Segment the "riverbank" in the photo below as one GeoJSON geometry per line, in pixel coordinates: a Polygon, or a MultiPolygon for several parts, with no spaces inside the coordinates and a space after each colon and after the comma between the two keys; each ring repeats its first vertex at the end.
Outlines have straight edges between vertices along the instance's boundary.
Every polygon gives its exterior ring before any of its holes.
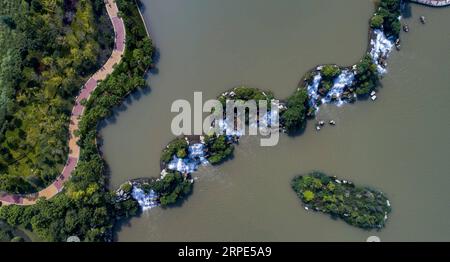
{"type": "Polygon", "coordinates": [[[79,138],[77,142],[79,158],[75,169],[64,183],[62,192],[54,195],[51,199],[40,198],[34,205],[23,206],[19,205],[8,205],[0,208],[0,219],[13,226],[21,226],[35,232],[43,241],[66,241],[67,237],[76,235],[83,241],[112,241],[112,228],[117,220],[123,217],[135,215],[131,210],[136,210],[135,202],[125,202],[117,203],[112,200],[106,185],[106,167],[97,147],[97,126],[100,121],[111,114],[113,107],[121,103],[127,94],[137,89],[145,86],[144,74],[152,62],[153,45],[147,34],[135,3],[124,0],[111,0],[105,3],[116,9],[116,14],[120,13],[127,39],[125,48],[124,42],[117,41],[115,46],[124,52],[119,64],[115,64],[112,74],[106,75],[103,69],[98,73],[105,78],[94,88],[94,84],[89,85],[92,89],[80,100],[80,107],[75,112],[79,113],[81,118],[78,122],[78,130],[73,133],[79,138]]]}

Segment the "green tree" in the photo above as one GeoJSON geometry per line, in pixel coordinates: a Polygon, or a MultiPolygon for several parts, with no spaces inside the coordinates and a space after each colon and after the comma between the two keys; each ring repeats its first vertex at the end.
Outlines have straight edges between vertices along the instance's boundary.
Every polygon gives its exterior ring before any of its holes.
{"type": "Polygon", "coordinates": [[[305,200],[305,202],[309,202],[313,200],[315,196],[313,192],[308,190],[306,190],[303,194],[303,196],[305,200]]]}
{"type": "Polygon", "coordinates": [[[383,16],[379,15],[374,15],[371,19],[370,26],[373,28],[381,28],[382,24],[383,26],[384,20],[383,16]]]}
{"type": "Polygon", "coordinates": [[[304,127],[306,120],[306,109],[308,98],[307,92],[305,88],[301,88],[295,92],[292,96],[288,98],[287,103],[287,109],[280,113],[280,121],[282,125],[289,133],[293,133],[299,130],[304,127]]]}

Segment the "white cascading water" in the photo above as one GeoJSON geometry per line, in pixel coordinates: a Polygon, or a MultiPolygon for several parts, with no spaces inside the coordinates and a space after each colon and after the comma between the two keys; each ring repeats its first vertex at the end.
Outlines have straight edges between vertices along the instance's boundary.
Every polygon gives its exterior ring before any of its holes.
{"type": "Polygon", "coordinates": [[[147,193],[142,189],[135,186],[133,186],[132,192],[131,194],[132,198],[136,200],[142,208],[144,210],[150,209],[158,206],[159,205],[157,201],[159,197],[157,193],[152,190],[151,189],[149,193],[147,193]]]}
{"type": "Polygon", "coordinates": [[[380,63],[380,58],[386,60],[393,49],[395,45],[394,41],[390,39],[388,39],[382,30],[378,29],[377,29],[373,31],[374,36],[371,40],[371,47],[370,54],[372,58],[374,63],[377,65],[378,74],[383,75],[387,73],[386,66],[380,63]]]}
{"type": "Polygon", "coordinates": [[[202,165],[208,165],[209,163],[205,156],[204,144],[200,143],[189,145],[188,150],[188,155],[184,158],[179,158],[173,155],[173,160],[168,164],[167,168],[170,170],[178,171],[182,173],[192,173],[198,170],[198,167],[202,165]]]}

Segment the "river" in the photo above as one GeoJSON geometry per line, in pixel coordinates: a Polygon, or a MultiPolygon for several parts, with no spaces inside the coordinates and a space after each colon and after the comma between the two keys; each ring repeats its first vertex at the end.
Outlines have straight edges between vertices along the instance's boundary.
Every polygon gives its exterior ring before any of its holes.
{"type": "MultiPolygon", "coordinates": [[[[243,138],[236,150],[234,159],[216,168],[206,167],[193,175],[198,178],[192,195],[179,207],[166,209],[156,208],[130,220],[119,228],[116,237],[118,241],[365,241],[368,236],[377,235],[384,241],[450,241],[450,160],[450,127],[448,98],[450,94],[450,9],[433,9],[411,4],[411,17],[404,20],[410,27],[410,33],[402,33],[402,48],[400,52],[394,51],[389,61],[388,74],[384,77],[377,101],[363,101],[338,108],[332,105],[322,106],[318,118],[326,120],[334,119],[338,125],[316,132],[311,121],[303,134],[296,137],[282,136],[277,147],[262,148],[256,138],[243,138]],[[393,207],[386,228],[378,232],[358,229],[319,213],[305,211],[289,184],[294,175],[316,170],[350,180],[360,185],[368,185],[386,193],[393,207]],[[427,16],[427,25],[421,25],[417,18],[421,15],[427,16]]],[[[318,64],[333,63],[350,66],[361,58],[367,47],[368,20],[374,10],[373,1],[349,0],[334,1],[324,0],[142,0],[145,6],[144,18],[160,54],[158,73],[149,77],[148,82],[151,90],[130,96],[116,114],[101,131],[103,139],[102,151],[110,169],[110,187],[115,188],[130,178],[159,176],[159,159],[161,150],[173,137],[169,127],[174,114],[170,112],[170,104],[177,99],[193,100],[193,91],[202,91],[204,99],[214,98],[223,91],[240,84],[274,91],[276,97],[286,97],[291,94],[306,71],[318,64]]]]}

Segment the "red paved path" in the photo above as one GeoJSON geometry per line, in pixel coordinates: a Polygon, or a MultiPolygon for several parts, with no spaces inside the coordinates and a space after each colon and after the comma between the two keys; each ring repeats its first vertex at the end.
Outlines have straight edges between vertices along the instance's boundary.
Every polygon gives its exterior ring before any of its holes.
{"type": "Polygon", "coordinates": [[[82,99],[88,99],[97,86],[98,82],[105,79],[113,70],[114,65],[120,62],[125,48],[125,41],[126,33],[123,21],[118,15],[118,9],[114,0],[106,0],[105,2],[107,11],[114,28],[115,36],[115,47],[110,57],[100,70],[95,73],[85,84],[75,102],[70,119],[69,130],[70,135],[69,142],[69,154],[67,162],[59,177],[50,185],[37,193],[23,196],[11,194],[0,193],[0,203],[3,205],[15,204],[20,205],[31,205],[36,203],[37,199],[42,198],[48,199],[59,193],[63,189],[65,181],[68,181],[72,173],[75,169],[79,159],[80,149],[77,143],[79,138],[74,135],[74,132],[78,129],[79,117],[83,114],[84,108],[81,104],[82,99]]]}

